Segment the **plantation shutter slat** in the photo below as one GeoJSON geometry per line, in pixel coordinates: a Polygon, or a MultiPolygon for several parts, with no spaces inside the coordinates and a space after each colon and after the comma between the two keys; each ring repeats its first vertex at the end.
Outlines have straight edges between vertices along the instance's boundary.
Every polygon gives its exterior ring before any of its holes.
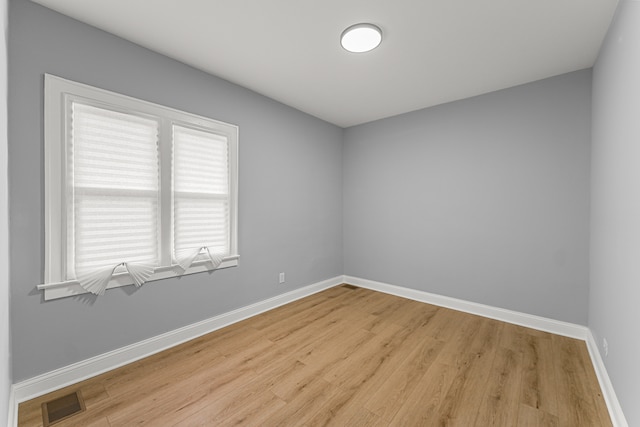
{"type": "Polygon", "coordinates": [[[228,141],[226,136],[178,125],[173,125],[173,185],[174,193],[173,208],[174,260],[185,269],[196,259],[209,259],[216,268],[224,256],[230,253],[229,219],[229,172],[228,141]],[[200,258],[195,256],[201,254],[200,258]]]}
{"type": "Polygon", "coordinates": [[[111,273],[127,270],[130,275],[138,277],[140,268],[127,267],[125,263],[142,266],[145,272],[159,265],[159,232],[158,223],[159,189],[158,120],[73,102],[71,106],[71,141],[67,155],[68,198],[68,240],[67,275],[71,279],[75,278],[82,283],[82,277],[109,276],[108,269],[111,273]],[[121,269],[116,268],[124,263],[121,269]]]}

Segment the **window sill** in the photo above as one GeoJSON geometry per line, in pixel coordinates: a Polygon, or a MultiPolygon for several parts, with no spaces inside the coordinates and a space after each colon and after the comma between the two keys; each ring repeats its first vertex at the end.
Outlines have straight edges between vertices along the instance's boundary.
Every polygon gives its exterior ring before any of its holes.
{"type": "MultiPolygon", "coordinates": [[[[62,282],[43,284],[38,285],[36,289],[44,291],[44,297],[45,301],[90,293],[80,286],[76,280],[62,282]]],[[[210,269],[208,261],[196,261],[191,267],[181,274],[177,266],[165,267],[156,268],[154,273],[145,284],[157,280],[193,274],[203,272],[211,272],[216,270],[210,269]]],[[[114,276],[108,284],[107,289],[110,289],[124,286],[133,285],[133,282],[127,273],[114,276]]],[[[218,269],[233,267],[238,265],[239,255],[233,255],[224,258],[218,269]]]]}

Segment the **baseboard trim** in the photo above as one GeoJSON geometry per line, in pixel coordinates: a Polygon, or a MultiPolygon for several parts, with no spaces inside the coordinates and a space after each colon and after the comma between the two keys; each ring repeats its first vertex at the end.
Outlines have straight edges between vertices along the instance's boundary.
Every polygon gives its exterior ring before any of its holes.
{"type": "Polygon", "coordinates": [[[587,327],[570,323],[514,311],[454,298],[403,287],[345,275],[345,283],[402,297],[485,317],[568,337],[586,340],[588,332],[587,327]]]}
{"type": "Polygon", "coordinates": [[[592,363],[604,397],[611,418],[612,424],[616,427],[629,427],[625,417],[608,374],[603,360],[600,353],[596,342],[590,330],[589,331],[586,342],[592,363]]]}
{"type": "Polygon", "coordinates": [[[25,401],[95,376],[167,349],[240,321],[343,283],[343,276],[336,277],[312,284],[199,322],[151,338],[137,343],[114,350],[43,374],[27,380],[14,384],[14,406],[25,401]]]}
{"type": "Polygon", "coordinates": [[[8,406],[8,416],[7,427],[17,427],[18,417],[18,404],[15,398],[15,387],[13,384],[10,389],[9,399],[8,406]]]}

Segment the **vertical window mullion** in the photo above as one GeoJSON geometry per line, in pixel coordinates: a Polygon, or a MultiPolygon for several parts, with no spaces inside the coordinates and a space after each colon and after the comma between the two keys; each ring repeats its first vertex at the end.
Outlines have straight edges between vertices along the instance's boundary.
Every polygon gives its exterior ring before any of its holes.
{"type": "Polygon", "coordinates": [[[172,265],[172,258],[173,242],[172,235],[172,207],[173,205],[172,194],[172,125],[171,120],[167,119],[162,119],[161,124],[159,142],[160,166],[160,203],[159,210],[160,224],[159,236],[160,234],[161,265],[166,266],[172,265]]]}
{"type": "Polygon", "coordinates": [[[231,134],[228,143],[229,185],[229,222],[230,250],[231,254],[236,255],[238,254],[238,244],[237,240],[238,224],[238,154],[238,134],[236,133],[235,135],[231,134]]]}
{"type": "Polygon", "coordinates": [[[63,203],[62,206],[66,207],[66,211],[62,216],[67,220],[63,222],[62,229],[62,241],[67,250],[61,253],[65,264],[64,264],[62,272],[64,278],[75,277],[75,260],[72,254],[75,252],[74,223],[73,188],[73,173],[72,166],[68,161],[72,135],[72,98],[68,95],[63,96],[64,110],[63,116],[64,122],[64,147],[63,152],[64,160],[63,173],[65,185],[62,188],[61,199],[63,203]]]}

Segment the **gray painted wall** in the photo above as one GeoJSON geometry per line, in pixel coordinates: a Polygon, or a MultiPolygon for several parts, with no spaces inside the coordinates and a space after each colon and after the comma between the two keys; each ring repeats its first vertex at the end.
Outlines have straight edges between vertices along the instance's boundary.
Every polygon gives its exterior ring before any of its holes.
{"type": "Polygon", "coordinates": [[[589,317],[589,326],[599,346],[609,375],[630,427],[640,425],[640,369],[637,364],[640,359],[640,339],[638,333],[640,320],[640,185],[640,2],[626,0],[619,3],[617,13],[594,69],[593,80],[593,135],[591,235],[591,275],[589,317]],[[602,350],[602,341],[605,337],[610,345],[607,357],[602,350]]]}
{"type": "Polygon", "coordinates": [[[346,129],[344,139],[344,238],[345,274],[580,324],[587,324],[588,275],[591,71],[585,70],[346,129]]]}
{"type": "Polygon", "coordinates": [[[336,127],[250,91],[199,71],[25,0],[11,0],[9,12],[11,27],[9,39],[9,158],[10,234],[13,353],[13,375],[16,382],[297,288],[342,274],[342,130],[336,127]],[[149,283],[136,291],[134,287],[116,289],[99,298],[85,296],[45,302],[35,287],[43,280],[44,236],[43,208],[43,77],[44,72],[239,125],[240,129],[239,202],[239,239],[240,265],[236,268],[149,283]],[[278,274],[286,272],[287,283],[278,286],[278,274]]]}
{"type": "Polygon", "coordinates": [[[6,0],[0,0],[0,21],[1,25],[0,40],[0,423],[8,419],[9,407],[8,407],[10,388],[12,383],[11,368],[11,353],[9,311],[9,265],[8,242],[9,236],[8,213],[7,136],[7,45],[6,41],[7,33],[7,14],[8,4],[6,0]]]}

